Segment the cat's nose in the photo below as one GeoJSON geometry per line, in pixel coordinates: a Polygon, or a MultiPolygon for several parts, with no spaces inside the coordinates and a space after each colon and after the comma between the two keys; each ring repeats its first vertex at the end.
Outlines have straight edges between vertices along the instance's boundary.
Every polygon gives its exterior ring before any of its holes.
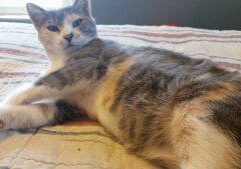
{"type": "Polygon", "coordinates": [[[74,33],[70,33],[70,34],[64,36],[64,39],[68,41],[68,42],[72,42],[71,41],[74,35],[72,34],[74,33]]]}

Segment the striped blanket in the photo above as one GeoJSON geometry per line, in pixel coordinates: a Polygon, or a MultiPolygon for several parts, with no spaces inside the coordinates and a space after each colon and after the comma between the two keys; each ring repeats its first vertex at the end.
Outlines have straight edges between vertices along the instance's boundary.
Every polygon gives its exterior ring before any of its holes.
{"type": "MultiPolygon", "coordinates": [[[[155,167],[143,160],[133,155],[128,154],[124,148],[115,140],[105,132],[103,128],[97,123],[89,121],[75,121],[62,125],[51,127],[47,127],[32,131],[9,131],[0,133],[0,168],[31,169],[115,169],[138,169],[142,168],[149,169],[154,169],[155,167]]],[[[188,28],[180,28],[164,26],[138,26],[126,25],[124,26],[98,26],[98,29],[100,37],[117,41],[121,43],[132,45],[144,45],[168,49],[183,53],[194,58],[207,58],[212,60],[221,67],[232,70],[240,70],[241,66],[241,32],[237,31],[227,31],[207,30],[188,28]]],[[[25,82],[29,82],[37,78],[41,71],[44,70],[49,63],[47,59],[45,51],[37,39],[36,32],[30,24],[12,23],[0,23],[0,100],[4,98],[8,93],[25,82]]]]}

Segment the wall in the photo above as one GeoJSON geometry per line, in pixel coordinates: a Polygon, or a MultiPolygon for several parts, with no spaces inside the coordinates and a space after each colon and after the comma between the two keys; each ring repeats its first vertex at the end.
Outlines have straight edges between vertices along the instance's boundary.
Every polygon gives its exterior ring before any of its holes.
{"type": "Polygon", "coordinates": [[[217,29],[236,29],[241,30],[241,0],[92,0],[92,4],[93,12],[98,24],[126,24],[147,25],[151,25],[170,24],[175,23],[181,26],[187,26],[200,28],[217,29]]]}

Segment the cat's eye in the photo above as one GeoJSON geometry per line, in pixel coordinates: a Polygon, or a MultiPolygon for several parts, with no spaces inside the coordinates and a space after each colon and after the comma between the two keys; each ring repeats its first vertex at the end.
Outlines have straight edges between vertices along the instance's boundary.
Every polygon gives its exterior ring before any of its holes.
{"type": "Polygon", "coordinates": [[[80,26],[81,22],[82,24],[82,19],[78,19],[73,22],[73,27],[77,27],[80,26]]]}
{"type": "Polygon", "coordinates": [[[54,32],[58,32],[59,30],[60,29],[56,26],[52,25],[48,26],[47,25],[47,29],[50,31],[54,32]]]}

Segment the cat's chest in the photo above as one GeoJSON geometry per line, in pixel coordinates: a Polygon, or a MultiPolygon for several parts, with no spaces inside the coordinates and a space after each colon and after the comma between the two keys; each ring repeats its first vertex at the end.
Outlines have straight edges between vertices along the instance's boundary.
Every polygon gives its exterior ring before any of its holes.
{"type": "Polygon", "coordinates": [[[120,80],[123,75],[128,71],[130,67],[133,63],[133,59],[127,59],[117,65],[111,65],[102,79],[94,83],[97,84],[90,83],[86,86],[77,90],[70,95],[69,94],[68,100],[73,104],[83,109],[87,112],[88,116],[93,119],[97,120],[109,131],[117,137],[122,133],[118,127],[119,116],[118,118],[117,114],[110,111],[112,106],[115,101],[117,92],[120,87],[120,80]]]}
{"type": "Polygon", "coordinates": [[[109,108],[112,103],[112,99],[108,94],[108,90],[105,89],[105,92],[99,89],[96,88],[91,90],[91,92],[83,92],[83,90],[76,91],[70,95],[66,98],[70,104],[82,110],[84,110],[87,115],[92,119],[100,122],[101,125],[111,133],[117,137],[120,137],[121,133],[117,125],[118,119],[114,114],[109,111],[109,108]]]}

